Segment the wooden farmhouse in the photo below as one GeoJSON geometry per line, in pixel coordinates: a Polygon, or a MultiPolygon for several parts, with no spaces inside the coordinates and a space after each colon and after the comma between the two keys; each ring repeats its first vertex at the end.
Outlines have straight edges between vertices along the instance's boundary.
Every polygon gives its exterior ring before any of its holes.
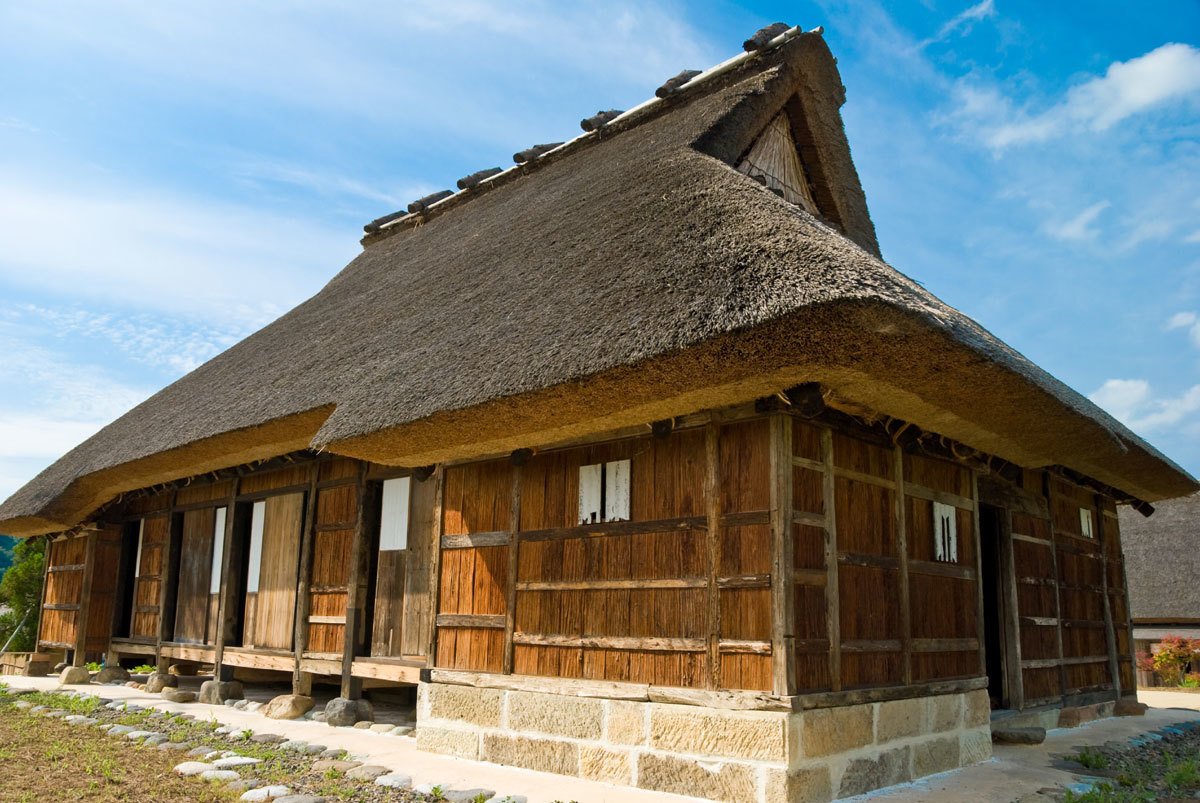
{"type": "Polygon", "coordinates": [[[577,140],[518,153],[516,167],[470,175],[456,194],[440,193],[368,226],[362,253],[309,300],[147,400],[54,463],[0,506],[0,531],[51,538],[38,643],[73,660],[194,665],[223,681],[269,670],[303,695],[330,683],[348,700],[388,687],[416,688],[418,746],[458,756],[730,801],[839,798],[989,758],[991,717],[1058,723],[1112,713],[1136,688],[1117,505],[1139,508],[1198,489],[1188,474],[1098,408],[882,260],[840,117],[845,91],[823,35],[780,26],[747,43],[748,51],[703,73],[679,75],[636,109],[589,118],[577,140]]]}

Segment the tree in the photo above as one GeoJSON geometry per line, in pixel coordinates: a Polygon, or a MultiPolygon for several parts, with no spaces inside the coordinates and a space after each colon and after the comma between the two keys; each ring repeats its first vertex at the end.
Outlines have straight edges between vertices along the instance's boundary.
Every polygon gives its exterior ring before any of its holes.
{"type": "Polygon", "coordinates": [[[15,630],[17,634],[8,648],[13,652],[26,652],[35,650],[37,616],[43,580],[43,566],[46,538],[32,538],[19,540],[12,549],[13,562],[0,580],[0,604],[9,609],[0,615],[0,647],[6,642],[15,630]]]}

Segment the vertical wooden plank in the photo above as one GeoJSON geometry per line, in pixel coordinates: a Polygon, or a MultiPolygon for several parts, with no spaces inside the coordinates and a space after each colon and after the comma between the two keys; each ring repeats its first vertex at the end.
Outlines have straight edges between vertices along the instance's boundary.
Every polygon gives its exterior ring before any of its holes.
{"type": "MultiPolygon", "coordinates": [[[[1001,528],[999,545],[1000,569],[999,581],[1002,597],[1005,603],[1001,608],[1003,619],[1005,646],[1005,669],[1008,679],[1006,686],[1009,695],[1008,706],[1016,710],[1023,710],[1025,701],[1020,637],[1018,597],[1012,535],[1011,511],[1005,507],[1000,524],[1001,528]]],[[[978,580],[982,585],[982,576],[978,580]]],[[[978,506],[978,494],[976,500],[978,506]]]]}
{"type": "Polygon", "coordinates": [[[205,508],[183,512],[177,577],[176,608],[172,641],[184,643],[204,643],[207,626],[208,601],[213,545],[213,527],[215,508],[205,508]]]}
{"type": "Polygon", "coordinates": [[[167,533],[161,552],[159,580],[159,597],[158,601],[159,613],[155,652],[156,667],[160,671],[166,671],[168,667],[161,655],[161,649],[164,642],[168,640],[168,629],[173,636],[175,606],[178,578],[179,547],[182,539],[182,517],[177,517],[174,512],[176,492],[172,491],[166,513],[167,533]]]}
{"type": "Polygon", "coordinates": [[[1096,518],[1097,536],[1100,546],[1104,622],[1108,652],[1110,674],[1115,695],[1119,698],[1122,692],[1115,631],[1111,608],[1111,601],[1108,584],[1108,528],[1101,497],[1095,494],[1093,504],[1096,518]]]}
{"type": "Polygon", "coordinates": [[[293,639],[296,662],[293,674],[293,694],[311,693],[311,677],[305,679],[301,677],[300,662],[308,646],[309,627],[308,622],[311,609],[311,595],[310,591],[316,523],[316,504],[318,491],[317,486],[322,461],[318,460],[311,463],[310,468],[309,487],[304,509],[300,545],[300,561],[298,573],[298,582],[295,606],[293,639]]]}
{"type": "Polygon", "coordinates": [[[523,466],[514,465],[511,472],[510,532],[508,552],[505,623],[503,663],[502,674],[513,674],[513,636],[515,623],[520,525],[521,492],[523,473],[523,466]]]}
{"type": "Polygon", "coordinates": [[[43,582],[41,588],[37,619],[34,630],[35,636],[35,651],[40,649],[44,616],[44,609],[46,602],[46,596],[51,555],[52,541],[50,536],[45,536],[45,543],[43,555],[43,582]]]}
{"type": "Polygon", "coordinates": [[[974,507],[972,516],[974,535],[974,548],[976,559],[976,576],[977,618],[976,637],[978,641],[979,672],[982,677],[987,675],[986,653],[984,584],[983,580],[982,549],[982,538],[978,484],[978,471],[971,470],[971,491],[974,507]]]}
{"type": "Polygon", "coordinates": [[[795,594],[792,526],[791,522],[793,506],[792,427],[793,422],[791,416],[776,413],[770,421],[771,528],[772,550],[772,612],[773,690],[776,695],[790,696],[796,693],[795,650],[795,594]]]}
{"type": "MultiPolygon", "coordinates": [[[[893,472],[896,485],[894,496],[894,511],[897,555],[899,560],[898,578],[900,607],[899,612],[902,659],[901,671],[903,686],[912,685],[912,636],[910,582],[908,566],[909,558],[905,509],[906,505],[904,467],[904,452],[898,444],[893,449],[893,472]]],[[[980,633],[980,644],[984,643],[980,633]]],[[[982,628],[982,618],[980,618],[980,628],[982,628]]]]}
{"type": "Polygon", "coordinates": [[[240,490],[241,476],[237,475],[233,480],[230,487],[230,494],[226,502],[226,512],[225,529],[223,536],[220,588],[218,595],[217,620],[217,630],[214,648],[214,678],[223,681],[232,680],[232,668],[223,667],[223,654],[226,643],[234,638],[235,613],[236,606],[232,599],[232,579],[234,568],[234,540],[236,515],[236,498],[240,490]]]}
{"type": "Polygon", "coordinates": [[[440,542],[445,526],[443,511],[443,500],[445,481],[445,470],[443,466],[438,466],[430,480],[436,483],[433,506],[431,517],[435,523],[433,529],[431,541],[429,576],[429,638],[426,650],[427,664],[431,665],[435,662],[438,633],[436,618],[440,610],[440,580],[442,557],[440,542]]]}
{"type": "Polygon", "coordinates": [[[294,493],[266,498],[264,528],[258,590],[256,598],[254,646],[291,651],[294,647],[292,639],[294,629],[300,542],[304,500],[304,493],[294,493]]]}
{"type": "Polygon", "coordinates": [[[719,652],[720,608],[719,591],[716,580],[720,559],[721,478],[719,468],[720,456],[719,449],[720,425],[711,421],[706,425],[705,436],[706,472],[705,491],[707,515],[706,542],[707,559],[705,564],[707,585],[707,654],[706,658],[707,672],[707,687],[711,689],[720,688],[720,657],[719,652]]]}
{"type": "Polygon", "coordinates": [[[825,555],[827,574],[825,590],[826,598],[826,630],[829,642],[829,671],[831,690],[836,692],[842,689],[841,656],[839,577],[836,514],[836,496],[832,429],[821,428],[821,455],[824,468],[823,487],[825,518],[825,555]]]}
{"type": "Polygon", "coordinates": [[[431,567],[436,560],[439,517],[433,513],[438,484],[436,477],[430,477],[420,482],[414,478],[410,487],[410,508],[408,550],[405,569],[403,595],[403,621],[401,632],[400,655],[425,655],[432,631],[431,611],[434,604],[431,598],[431,567]]]}
{"type": "Polygon", "coordinates": [[[92,580],[94,575],[96,556],[96,545],[99,535],[98,531],[94,531],[86,535],[85,560],[76,620],[75,647],[71,665],[78,667],[86,663],[86,648],[92,580]]]}
{"type": "Polygon", "coordinates": [[[1056,644],[1060,685],[1059,689],[1060,697],[1065,697],[1068,686],[1065,666],[1063,662],[1064,657],[1062,631],[1062,599],[1061,586],[1062,582],[1058,562],[1057,536],[1054,518],[1054,503],[1053,482],[1051,476],[1046,472],[1042,473],[1044,494],[1047,500],[1049,513],[1048,527],[1051,541],[1051,555],[1054,578],[1056,612],[1055,616],[1056,620],[1056,644]]]}
{"type": "Polygon", "coordinates": [[[341,677],[341,698],[356,699],[361,696],[362,681],[351,676],[351,665],[365,641],[365,623],[364,608],[368,578],[367,527],[375,515],[374,494],[377,485],[366,483],[367,463],[363,462],[360,467],[357,483],[357,511],[351,551],[351,555],[341,677]]]}

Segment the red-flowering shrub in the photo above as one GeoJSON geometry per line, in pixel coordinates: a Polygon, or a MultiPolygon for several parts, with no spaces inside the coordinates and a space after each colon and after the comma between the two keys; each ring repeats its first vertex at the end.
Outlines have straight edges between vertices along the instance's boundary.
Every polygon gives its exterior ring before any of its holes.
{"type": "Polygon", "coordinates": [[[1193,662],[1200,663],[1200,640],[1187,639],[1179,636],[1169,635],[1162,639],[1152,657],[1152,667],[1165,686],[1177,686],[1182,684],[1185,672],[1193,662]]]}

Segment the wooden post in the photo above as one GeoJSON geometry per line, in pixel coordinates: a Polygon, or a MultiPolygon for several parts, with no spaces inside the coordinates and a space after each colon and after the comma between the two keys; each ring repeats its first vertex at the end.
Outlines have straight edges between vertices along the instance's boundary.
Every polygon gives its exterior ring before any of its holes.
{"type": "Polygon", "coordinates": [[[433,523],[429,561],[430,565],[429,590],[429,615],[430,621],[428,645],[426,650],[427,666],[436,666],[437,632],[436,618],[440,610],[440,591],[441,539],[444,527],[443,508],[443,501],[445,478],[445,470],[443,466],[438,466],[429,480],[436,482],[432,515],[433,523]]]}
{"type": "Polygon", "coordinates": [[[977,615],[977,632],[979,667],[979,671],[982,676],[987,676],[984,583],[982,553],[981,509],[978,482],[978,472],[971,471],[971,491],[974,504],[972,519],[975,539],[974,548],[976,559],[977,615]]]}
{"type": "Polygon", "coordinates": [[[53,542],[51,536],[45,536],[45,543],[43,555],[43,579],[39,599],[39,605],[34,630],[34,652],[40,652],[41,644],[41,630],[46,600],[47,580],[53,542]]]}
{"type": "Polygon", "coordinates": [[[834,469],[833,437],[831,428],[823,428],[821,432],[821,450],[824,469],[823,480],[825,519],[825,555],[827,575],[826,584],[826,628],[829,645],[829,665],[830,687],[835,693],[842,688],[841,665],[840,611],[836,509],[836,485],[834,469]]]}
{"type": "Polygon", "coordinates": [[[708,677],[707,687],[714,690],[720,687],[720,663],[719,644],[720,622],[720,601],[717,580],[720,558],[720,521],[721,515],[719,449],[720,428],[718,423],[710,421],[706,427],[706,472],[705,491],[707,515],[706,530],[707,639],[706,644],[708,677]]]}
{"type": "MultiPolygon", "coordinates": [[[[1136,683],[1137,671],[1136,663],[1137,655],[1129,593],[1129,586],[1127,577],[1126,564],[1121,546],[1119,527],[1117,533],[1117,553],[1121,563],[1122,597],[1125,614],[1124,621],[1118,625],[1126,629],[1127,634],[1127,642],[1129,651],[1128,658],[1131,664],[1131,673],[1134,680],[1130,691],[1136,700],[1137,681],[1136,683]]],[[[1103,510],[1101,515],[1107,515],[1103,510]]]]}
{"type": "Polygon", "coordinates": [[[295,658],[295,666],[293,674],[293,694],[307,696],[311,694],[312,677],[301,671],[301,663],[308,644],[308,623],[311,607],[310,585],[315,537],[319,471],[323,461],[317,460],[312,463],[310,469],[310,481],[301,534],[297,592],[295,605],[293,642],[295,658]]]}
{"type": "Polygon", "coordinates": [[[220,569],[216,638],[214,648],[214,679],[221,681],[233,680],[233,669],[223,665],[223,654],[226,643],[235,639],[233,629],[235,622],[232,581],[235,563],[234,558],[234,540],[237,505],[236,500],[240,489],[241,475],[233,477],[229,497],[226,503],[226,514],[225,531],[223,535],[222,561],[220,569]]]}
{"type": "Polygon", "coordinates": [[[904,452],[899,444],[893,446],[893,470],[895,482],[894,511],[897,552],[899,563],[899,619],[901,635],[902,665],[902,684],[907,686],[912,684],[912,637],[910,579],[908,570],[909,554],[907,540],[905,508],[906,504],[904,474],[904,452]]]}
{"type": "Polygon", "coordinates": [[[1106,525],[1102,497],[1097,494],[1093,498],[1097,529],[1096,535],[1100,548],[1102,578],[1103,610],[1111,680],[1116,699],[1120,698],[1122,693],[1114,623],[1111,610],[1111,601],[1108,585],[1108,529],[1106,525]]]}
{"type": "Polygon", "coordinates": [[[172,491],[167,511],[167,519],[168,531],[161,560],[158,603],[159,615],[155,649],[155,661],[157,670],[164,673],[167,669],[169,661],[161,656],[163,643],[170,640],[167,633],[173,633],[177,596],[178,572],[182,538],[182,516],[178,516],[174,513],[176,492],[172,491]]]}
{"type": "Polygon", "coordinates": [[[72,665],[78,667],[83,666],[86,662],[86,653],[88,622],[90,607],[91,588],[95,565],[95,554],[98,537],[98,531],[93,531],[84,536],[88,539],[85,548],[85,562],[81,583],[79,604],[77,609],[75,643],[72,665]]]}
{"type": "Polygon", "coordinates": [[[1050,535],[1052,564],[1055,584],[1056,620],[1056,638],[1060,684],[1060,696],[1065,700],[1068,687],[1064,659],[1062,632],[1062,599],[1061,586],[1062,580],[1058,564],[1057,536],[1054,521],[1054,512],[1053,479],[1048,472],[1043,472],[1043,486],[1049,515],[1048,524],[1050,535]]]}
{"type": "Polygon", "coordinates": [[[795,649],[795,591],[792,518],[793,508],[792,419],[790,415],[776,414],[770,420],[771,517],[770,522],[773,547],[772,588],[772,616],[773,690],[776,695],[789,696],[796,694],[795,649]]]}
{"type": "Polygon", "coordinates": [[[357,515],[352,542],[347,595],[347,604],[341,674],[341,697],[348,699],[361,698],[362,680],[351,675],[352,663],[365,641],[365,623],[364,606],[369,578],[367,540],[368,523],[375,513],[375,484],[366,482],[367,464],[364,460],[360,465],[357,489],[357,515]]]}
{"type": "Polygon", "coordinates": [[[1000,565],[998,582],[1000,589],[1005,644],[1005,669],[1008,680],[1006,687],[1008,698],[1007,705],[1014,710],[1024,710],[1024,698],[1022,662],[1019,623],[1019,605],[1012,534],[1011,510],[1004,508],[1001,517],[998,550],[1000,565]]]}
{"type": "Polygon", "coordinates": [[[511,467],[512,473],[512,490],[510,508],[510,537],[508,549],[504,649],[502,673],[512,675],[514,663],[514,650],[513,637],[515,626],[516,590],[520,528],[521,487],[523,471],[521,465],[515,465],[511,467]]]}

